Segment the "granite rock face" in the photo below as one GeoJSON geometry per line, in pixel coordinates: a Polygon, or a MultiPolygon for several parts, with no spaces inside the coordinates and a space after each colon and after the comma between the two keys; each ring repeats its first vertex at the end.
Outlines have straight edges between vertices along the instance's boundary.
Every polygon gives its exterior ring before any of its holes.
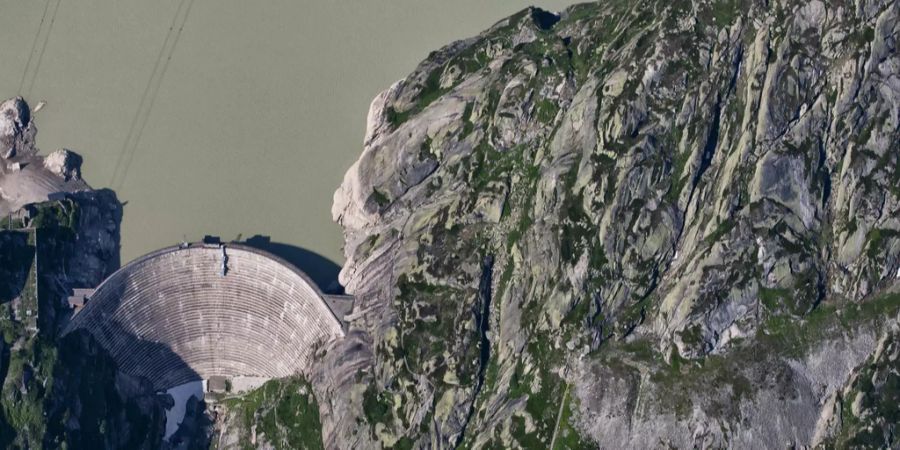
{"type": "Polygon", "coordinates": [[[80,170],[82,159],[80,156],[69,150],[65,149],[61,149],[53,152],[44,158],[43,164],[45,168],[55,175],[67,181],[71,179],[80,179],[80,170]]]}
{"type": "Polygon", "coordinates": [[[28,140],[33,141],[33,135],[29,136],[27,132],[30,124],[30,110],[28,106],[20,96],[0,103],[0,154],[5,159],[9,159],[15,156],[21,147],[27,144],[28,140]]]}
{"type": "Polygon", "coordinates": [[[159,446],[159,429],[166,419],[150,383],[119,374],[112,358],[88,336],[59,337],[59,331],[72,313],[67,300],[75,288],[93,288],[119,267],[119,231],[123,207],[111,190],[92,190],[80,177],[80,156],[64,149],[42,157],[35,146],[36,129],[27,105],[20,97],[0,104],[0,147],[10,149],[0,161],[0,301],[3,330],[0,348],[0,448],[56,448],[67,445],[71,448],[154,448],[159,446]]]}
{"type": "Polygon", "coordinates": [[[340,280],[357,299],[347,339],[328,350],[315,383],[320,403],[326,447],[580,448],[807,446],[832,442],[895,446],[897,406],[877,400],[896,397],[896,383],[858,381],[873,369],[880,381],[897,372],[895,327],[900,313],[900,142],[900,6],[886,0],[778,2],[605,2],[574,6],[558,14],[530,8],[502,21],[480,35],[435,51],[411,74],[376,97],[370,109],[363,151],[334,195],[333,218],[344,228],[346,262],[340,280]]]}

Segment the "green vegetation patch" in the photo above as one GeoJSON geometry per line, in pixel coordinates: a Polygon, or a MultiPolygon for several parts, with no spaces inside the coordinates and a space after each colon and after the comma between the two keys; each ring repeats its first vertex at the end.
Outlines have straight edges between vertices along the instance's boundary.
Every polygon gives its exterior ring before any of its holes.
{"type": "Polygon", "coordinates": [[[748,7],[749,3],[738,0],[713,0],[706,9],[701,10],[700,19],[700,23],[714,24],[720,28],[731,24],[736,18],[745,13],[748,7]]]}
{"type": "Polygon", "coordinates": [[[383,392],[379,392],[373,384],[369,384],[363,394],[363,409],[366,420],[370,425],[374,425],[378,423],[382,423],[389,424],[393,416],[392,411],[393,407],[393,403],[390,397],[383,392]]]}
{"type": "Polygon", "coordinates": [[[572,420],[578,400],[573,395],[570,389],[567,389],[564,396],[563,401],[562,413],[559,418],[559,422],[556,431],[556,438],[553,446],[551,450],[574,450],[592,448],[591,442],[581,435],[577,428],[573,425],[572,420]]]}
{"type": "Polygon", "coordinates": [[[461,385],[471,384],[477,369],[478,347],[472,343],[475,333],[467,333],[463,331],[471,328],[472,316],[469,307],[477,296],[476,291],[465,291],[443,286],[429,284],[420,278],[403,274],[398,281],[399,294],[396,300],[399,304],[397,308],[402,326],[399,335],[399,345],[393,350],[395,358],[404,362],[414,371],[425,369],[426,363],[431,369],[429,375],[439,385],[443,384],[442,379],[446,370],[452,370],[461,385]],[[447,361],[444,356],[445,352],[454,349],[465,350],[452,361],[447,361]]]}
{"type": "Polygon", "coordinates": [[[374,201],[378,208],[383,208],[390,204],[391,202],[390,198],[387,195],[374,187],[370,198],[374,201]]]}
{"type": "Polygon", "coordinates": [[[884,347],[878,356],[873,355],[857,369],[857,373],[851,377],[850,390],[842,397],[841,408],[841,425],[838,435],[827,446],[837,448],[887,448],[891,446],[896,425],[900,423],[900,359],[896,358],[897,348],[900,343],[900,334],[892,333],[884,343],[884,347]]]}
{"type": "Polygon", "coordinates": [[[388,121],[394,128],[398,127],[405,122],[411,117],[419,113],[449,90],[440,86],[440,78],[443,71],[443,66],[439,66],[430,72],[421,86],[414,104],[411,108],[403,111],[397,111],[393,106],[389,106],[386,110],[386,117],[388,121]]]}
{"type": "Polygon", "coordinates": [[[555,121],[559,108],[554,102],[546,99],[541,99],[535,104],[536,116],[539,121],[546,124],[551,124],[555,121]]]}
{"type": "Polygon", "coordinates": [[[60,200],[27,206],[31,211],[32,216],[31,227],[36,228],[54,228],[58,227],[73,230],[77,228],[79,222],[80,210],[76,202],[71,199],[60,200]]]}
{"type": "MultiPolygon", "coordinates": [[[[566,383],[557,370],[564,369],[566,353],[564,349],[556,348],[551,337],[544,332],[535,332],[529,338],[527,352],[530,363],[526,364],[521,359],[516,364],[507,395],[511,398],[526,398],[525,410],[529,415],[535,428],[530,432],[526,432],[525,427],[518,424],[517,420],[524,424],[521,418],[514,418],[510,433],[523,449],[544,449],[549,447],[555,434],[554,449],[583,448],[587,440],[579,434],[572,421],[576,409],[566,383]]],[[[569,315],[578,314],[576,307],[569,315]]],[[[568,324],[573,321],[569,317],[568,324]]]]}
{"type": "MultiPolygon", "coordinates": [[[[120,397],[116,385],[116,365],[112,358],[84,331],[69,334],[56,343],[58,350],[54,354],[56,361],[53,371],[52,391],[45,401],[45,421],[48,427],[44,447],[53,448],[66,444],[71,448],[100,448],[116,446],[127,448],[158,448],[161,440],[158,431],[165,417],[161,408],[153,407],[153,402],[147,397],[124,399],[120,397]],[[68,429],[65,424],[69,418],[78,415],[79,429],[68,429]]],[[[153,392],[146,392],[146,396],[153,396],[153,392]]]]}
{"type": "Polygon", "coordinates": [[[775,383],[786,387],[790,370],[785,360],[801,358],[819,343],[844,334],[880,326],[884,321],[900,312],[900,294],[887,294],[838,309],[833,305],[822,305],[799,320],[783,315],[770,317],[760,328],[756,337],[748,345],[738,346],[727,353],[691,360],[683,359],[673,346],[667,364],[652,342],[642,339],[626,343],[612,341],[601,351],[596,354],[605,369],[621,375],[630,374],[635,376],[641,370],[648,370],[656,390],[654,397],[655,403],[665,411],[671,411],[681,417],[687,417],[694,406],[698,406],[715,416],[739,417],[740,400],[751,397],[759,385],[775,383]],[[697,392],[709,392],[702,405],[693,405],[697,392]],[[709,386],[717,386],[716,391],[710,391],[709,386]]]}
{"type": "Polygon", "coordinates": [[[885,246],[890,239],[900,237],[900,232],[889,229],[873,229],[868,233],[867,238],[868,242],[867,249],[867,256],[873,260],[877,259],[884,254],[885,246]]]}
{"type": "Polygon", "coordinates": [[[708,245],[711,245],[718,241],[722,238],[726,236],[735,226],[735,222],[730,219],[726,219],[721,222],[713,232],[704,238],[704,242],[708,245]]]}
{"type": "Polygon", "coordinates": [[[759,300],[769,311],[778,311],[782,305],[786,303],[790,295],[790,291],[788,289],[780,288],[767,288],[761,287],[758,294],[759,300]]]}
{"type": "Polygon", "coordinates": [[[320,418],[317,400],[309,382],[301,376],[293,376],[288,378],[271,380],[255,390],[241,397],[224,399],[222,403],[237,419],[241,428],[240,446],[247,449],[257,448],[251,442],[251,430],[255,427],[257,439],[269,443],[277,449],[323,449],[320,418]]]}
{"type": "Polygon", "coordinates": [[[47,427],[45,416],[44,399],[49,389],[43,380],[52,380],[52,373],[56,355],[55,349],[51,343],[39,338],[27,338],[23,335],[18,348],[10,350],[4,345],[4,350],[10,353],[4,356],[2,371],[5,375],[0,402],[0,429],[8,428],[13,434],[4,433],[0,438],[0,443],[5,448],[15,447],[32,448],[41,448],[41,443],[47,427]]]}

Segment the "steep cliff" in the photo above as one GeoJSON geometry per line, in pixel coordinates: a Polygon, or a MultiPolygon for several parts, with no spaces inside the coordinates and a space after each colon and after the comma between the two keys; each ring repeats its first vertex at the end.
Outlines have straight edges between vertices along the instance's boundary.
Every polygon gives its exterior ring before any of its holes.
{"type": "Polygon", "coordinates": [[[94,287],[119,266],[119,228],[123,208],[110,190],[92,190],[80,177],[80,156],[66,150],[59,150],[46,157],[39,155],[35,143],[36,130],[27,104],[20,98],[0,103],[0,145],[5,147],[0,170],[0,296],[0,448],[158,448],[164,419],[161,405],[148,383],[119,374],[111,357],[88,336],[71,335],[63,339],[59,337],[59,330],[71,313],[67,299],[73,289],[94,287]]]}
{"type": "Polygon", "coordinates": [[[900,267],[900,58],[897,53],[900,6],[889,0],[725,2],[604,2],[574,6],[559,14],[528,8],[479,35],[433,52],[414,72],[379,95],[371,105],[363,152],[335,194],[333,217],[344,228],[346,263],[340,279],[357,300],[347,339],[330,350],[314,383],[320,393],[325,447],[474,447],[504,448],[798,446],[830,442],[897,446],[896,352],[900,267]]]}

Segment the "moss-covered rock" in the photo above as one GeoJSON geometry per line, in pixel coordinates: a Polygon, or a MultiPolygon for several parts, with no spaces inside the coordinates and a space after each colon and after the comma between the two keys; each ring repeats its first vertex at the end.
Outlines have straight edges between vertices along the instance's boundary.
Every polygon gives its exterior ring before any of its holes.
{"type": "Polygon", "coordinates": [[[573,6],[557,15],[531,8],[501,21],[482,34],[433,52],[411,75],[377,97],[370,112],[364,151],[336,194],[332,215],[344,228],[348,261],[340,277],[360,308],[349,340],[332,348],[329,370],[368,393],[369,403],[338,394],[339,413],[327,417],[326,442],[338,446],[407,438],[417,447],[538,448],[594,445],[642,447],[742,446],[763,435],[772,445],[812,445],[839,431],[821,432],[826,400],[839,389],[897,315],[892,306],[900,265],[896,152],[898,117],[895,110],[897,65],[898,9],[887,1],[851,8],[834,2],[600,2],[573,6]],[[391,200],[375,209],[370,203],[373,188],[391,200]],[[484,258],[493,260],[485,289],[484,258]],[[336,361],[349,351],[355,355],[342,365],[336,361]],[[830,370],[821,365],[827,357],[837,361],[830,370]]]}

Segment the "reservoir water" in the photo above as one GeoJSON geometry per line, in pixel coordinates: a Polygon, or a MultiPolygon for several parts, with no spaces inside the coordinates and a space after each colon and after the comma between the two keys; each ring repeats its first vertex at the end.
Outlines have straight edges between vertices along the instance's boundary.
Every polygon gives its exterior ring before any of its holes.
{"type": "MultiPolygon", "coordinates": [[[[472,36],[500,19],[533,3],[525,0],[351,0],[250,2],[233,0],[28,0],[0,0],[0,98],[23,95],[33,108],[40,100],[48,103],[35,115],[39,130],[36,142],[44,154],[64,146],[84,156],[83,176],[94,188],[114,188],[126,206],[122,230],[122,263],[160,247],[214,233],[227,240],[258,235],[313,251],[341,263],[341,229],[330,220],[331,197],[347,169],[361,151],[368,102],[380,91],[411,71],[429,52],[457,39],[472,36]]],[[[541,0],[540,6],[555,11],[572,2],[541,0]]]]}

